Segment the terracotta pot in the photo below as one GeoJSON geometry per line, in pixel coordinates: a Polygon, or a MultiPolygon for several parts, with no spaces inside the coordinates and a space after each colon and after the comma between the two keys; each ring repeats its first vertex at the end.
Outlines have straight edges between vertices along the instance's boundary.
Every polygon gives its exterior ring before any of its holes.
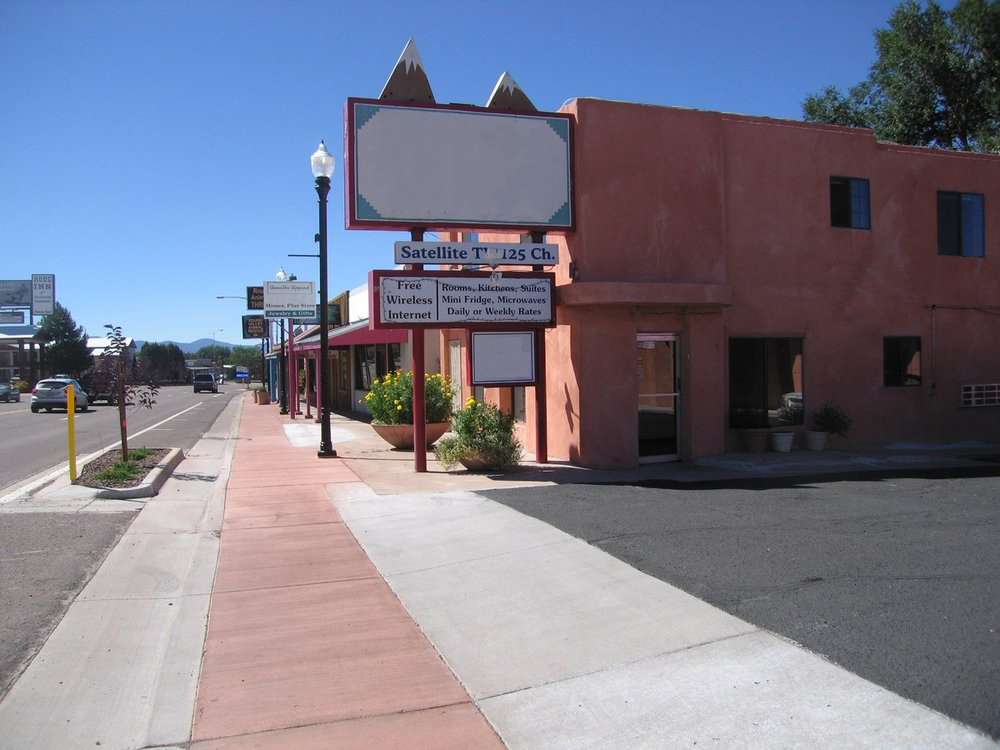
{"type": "MultiPolygon", "coordinates": [[[[389,444],[398,449],[414,449],[413,424],[395,425],[388,425],[372,423],[371,426],[378,435],[389,444]]],[[[450,429],[451,421],[438,423],[426,423],[425,430],[426,448],[430,446],[450,429]]]]}
{"type": "Polygon", "coordinates": [[[459,458],[459,462],[468,470],[473,471],[484,471],[493,468],[491,462],[487,459],[479,455],[467,455],[459,458]]]}

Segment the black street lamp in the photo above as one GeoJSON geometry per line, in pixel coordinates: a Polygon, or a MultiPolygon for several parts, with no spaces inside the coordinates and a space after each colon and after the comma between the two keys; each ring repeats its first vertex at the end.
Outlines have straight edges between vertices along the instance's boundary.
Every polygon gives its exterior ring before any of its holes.
{"type": "MultiPolygon", "coordinates": [[[[279,378],[278,389],[280,409],[279,414],[284,415],[288,414],[288,402],[285,354],[285,328],[283,319],[278,319],[280,334],[280,354],[278,358],[279,372],[279,378]]],[[[283,268],[279,268],[275,276],[275,280],[280,282],[289,280],[289,276],[285,272],[283,268]]]]}
{"type": "Polygon", "coordinates": [[[314,237],[319,244],[320,324],[320,344],[321,436],[318,457],[333,457],[338,456],[332,445],[330,425],[330,410],[331,398],[329,357],[328,352],[329,343],[328,328],[329,322],[327,276],[327,199],[330,188],[330,178],[334,169],[334,159],[328,152],[323,141],[311,157],[311,165],[316,184],[319,206],[319,233],[314,237]]]}

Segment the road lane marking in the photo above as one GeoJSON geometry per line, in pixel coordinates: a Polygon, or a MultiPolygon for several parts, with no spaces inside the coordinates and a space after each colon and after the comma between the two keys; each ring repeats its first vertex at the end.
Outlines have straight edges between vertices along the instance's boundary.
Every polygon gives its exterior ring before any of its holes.
{"type": "MultiPolygon", "coordinates": [[[[15,499],[29,495],[58,478],[68,471],[68,460],[40,478],[28,481],[28,483],[9,493],[0,497],[0,506],[15,499]]],[[[151,426],[133,434],[129,434],[130,440],[158,427],[202,405],[202,403],[197,403],[151,426]]],[[[111,446],[107,445],[95,452],[78,459],[81,465],[95,458],[105,452],[111,446]]]]}

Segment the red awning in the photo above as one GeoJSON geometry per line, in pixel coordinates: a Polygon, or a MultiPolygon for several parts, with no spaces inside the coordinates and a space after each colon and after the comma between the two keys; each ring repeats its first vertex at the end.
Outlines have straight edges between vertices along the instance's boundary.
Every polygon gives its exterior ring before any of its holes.
{"type": "MultiPolygon", "coordinates": [[[[382,329],[372,330],[368,328],[368,320],[363,320],[345,327],[329,330],[329,343],[330,347],[367,344],[405,343],[408,339],[408,329],[382,329]]],[[[307,338],[295,342],[296,351],[319,350],[319,333],[314,333],[307,338]]]]}

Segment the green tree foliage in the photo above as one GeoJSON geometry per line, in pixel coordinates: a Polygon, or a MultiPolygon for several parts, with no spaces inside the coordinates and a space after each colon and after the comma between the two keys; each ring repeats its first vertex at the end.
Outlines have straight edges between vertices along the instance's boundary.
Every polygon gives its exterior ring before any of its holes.
{"type": "Polygon", "coordinates": [[[232,348],[230,356],[226,363],[235,366],[247,366],[252,379],[257,380],[261,380],[262,360],[262,355],[260,347],[256,346],[241,346],[237,345],[232,348]]]}
{"type": "Polygon", "coordinates": [[[886,29],[875,30],[877,58],[865,80],[844,93],[832,86],[805,99],[802,110],[806,121],[871,128],[879,139],[921,146],[1000,153],[1000,0],[960,0],[951,11],[930,0],[924,8],[915,0],[906,0],[893,11],[886,29]]]}
{"type": "Polygon", "coordinates": [[[145,342],[139,352],[139,358],[150,375],[160,382],[178,382],[183,381],[185,373],[185,355],[178,345],[174,343],[145,342]]]}
{"type": "Polygon", "coordinates": [[[214,346],[210,345],[202,347],[195,353],[194,357],[198,359],[202,359],[213,360],[219,366],[228,363],[231,356],[231,350],[227,347],[217,344],[214,346]]]}
{"type": "Polygon", "coordinates": [[[77,326],[69,311],[57,302],[54,307],[52,314],[44,317],[40,326],[39,335],[47,343],[45,351],[46,366],[51,373],[66,374],[77,377],[91,366],[92,362],[87,345],[87,335],[82,326],[77,326]]]}

